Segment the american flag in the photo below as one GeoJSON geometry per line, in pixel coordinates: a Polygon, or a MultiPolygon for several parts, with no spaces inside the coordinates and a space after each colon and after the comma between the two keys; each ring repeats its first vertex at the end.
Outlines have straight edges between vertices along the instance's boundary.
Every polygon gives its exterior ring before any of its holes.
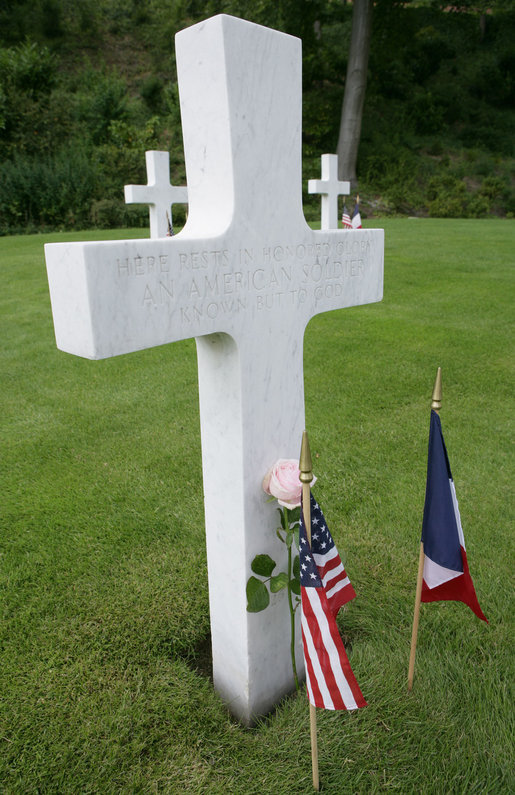
{"type": "Polygon", "coordinates": [[[362,222],[359,207],[359,196],[358,194],[356,201],[355,207],[352,215],[351,222],[352,228],[359,229],[357,228],[362,228],[362,222]]]}
{"type": "Polygon", "coordinates": [[[352,228],[351,218],[350,217],[349,213],[345,204],[344,204],[343,208],[342,219],[342,224],[344,228],[352,228]]]}
{"type": "Polygon", "coordinates": [[[329,709],[355,709],[367,705],[350,666],[336,623],[336,616],[341,606],[355,597],[355,593],[344,568],[320,507],[311,494],[311,547],[308,541],[302,512],[300,526],[300,568],[302,611],[302,633],[308,695],[310,703],[317,707],[329,709]]]}

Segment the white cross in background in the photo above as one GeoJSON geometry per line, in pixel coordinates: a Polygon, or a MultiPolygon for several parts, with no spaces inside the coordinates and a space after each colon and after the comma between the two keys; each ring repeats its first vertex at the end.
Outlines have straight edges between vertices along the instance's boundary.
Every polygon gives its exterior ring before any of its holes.
{"type": "MultiPolygon", "coordinates": [[[[276,512],[261,490],[262,478],[278,458],[297,458],[304,422],[303,336],[307,324],[315,314],[382,300],[384,230],[313,231],[305,221],[302,208],[301,114],[302,110],[301,43],[297,38],[222,14],[176,34],[176,51],[189,202],[188,222],[176,236],[157,239],[51,244],[45,248],[57,347],[76,355],[100,359],[194,337],[197,345],[203,478],[214,685],[233,713],[247,723],[264,714],[293,687],[289,642],[286,637],[289,620],[287,601],[278,594],[264,613],[247,613],[245,591],[253,557],[268,552],[282,569],[287,554],[275,535],[276,512]]],[[[300,631],[296,650],[298,669],[303,670],[300,631]]],[[[181,477],[180,461],[171,477],[181,477]]]]}
{"type": "Polygon", "coordinates": [[[310,179],[308,182],[308,192],[311,194],[322,194],[321,205],[321,230],[338,229],[338,222],[339,218],[338,209],[338,197],[341,195],[349,195],[350,191],[350,182],[338,180],[338,156],[335,154],[323,154],[321,157],[321,172],[322,180],[310,179]]]}
{"type": "Polygon", "coordinates": [[[157,238],[166,237],[168,230],[167,212],[170,216],[170,223],[172,223],[172,205],[178,203],[188,203],[188,192],[186,187],[172,186],[170,182],[169,157],[169,152],[149,150],[145,152],[148,183],[147,185],[125,185],[125,202],[129,204],[148,204],[150,219],[150,238],[157,238]]]}

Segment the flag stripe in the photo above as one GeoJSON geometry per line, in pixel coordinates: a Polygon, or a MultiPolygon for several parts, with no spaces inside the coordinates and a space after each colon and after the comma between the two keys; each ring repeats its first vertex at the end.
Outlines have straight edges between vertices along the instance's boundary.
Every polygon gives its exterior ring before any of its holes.
{"type": "Polygon", "coordinates": [[[343,580],[339,580],[336,585],[332,588],[326,591],[326,595],[329,600],[341,590],[349,585],[350,585],[350,581],[348,577],[343,580]]]}
{"type": "MultiPolygon", "coordinates": [[[[335,621],[333,617],[325,613],[321,604],[321,598],[323,598],[323,591],[316,589],[308,589],[308,597],[313,613],[316,617],[319,632],[319,636],[315,633],[315,642],[333,704],[333,709],[346,709],[346,691],[348,687],[345,677],[340,676],[341,667],[339,646],[344,647],[338,634],[338,645],[336,645],[334,636],[332,631],[335,621]]],[[[354,708],[354,701],[351,697],[350,709],[354,708]]]]}
{"type": "MultiPolygon", "coordinates": [[[[319,570],[322,566],[326,568],[330,565],[334,566],[339,564],[340,560],[339,554],[334,546],[326,552],[321,553],[315,552],[313,553],[315,561],[319,570]]],[[[316,538],[312,537],[312,547],[316,539],[316,538]]]]}
{"type": "Polygon", "coordinates": [[[455,487],[452,478],[450,478],[449,482],[454,511],[458,533],[460,545],[464,550],[465,548],[464,537],[459,509],[455,487]]]}
{"type": "Polygon", "coordinates": [[[311,634],[311,626],[303,617],[302,622],[303,636],[305,644],[305,661],[309,661],[311,672],[310,682],[313,700],[309,702],[316,706],[329,709],[334,709],[334,704],[331,697],[319,656],[316,649],[314,640],[311,634]]]}
{"type": "Polygon", "coordinates": [[[467,605],[475,614],[479,618],[487,623],[489,623],[479,604],[471,576],[469,571],[466,552],[464,548],[461,549],[464,572],[456,578],[445,582],[440,585],[430,589],[424,579],[422,587],[421,602],[428,602],[443,600],[448,601],[460,601],[467,605]]]}
{"type": "Polygon", "coordinates": [[[317,680],[321,690],[329,691],[329,699],[325,698],[323,704],[314,704],[330,709],[346,709],[351,710],[366,705],[351,668],[334,619],[330,614],[328,616],[323,604],[325,597],[322,590],[315,588],[306,588],[303,595],[303,627],[305,634],[309,634],[310,642],[309,648],[311,661],[319,677],[323,676],[323,685],[317,680]],[[315,652],[317,659],[317,663],[312,659],[315,652]]]}
{"type": "Polygon", "coordinates": [[[312,647],[312,639],[304,631],[304,627],[301,622],[302,638],[303,642],[306,677],[306,683],[308,694],[308,699],[310,703],[314,705],[323,703],[323,699],[320,691],[318,687],[316,678],[311,660],[311,655],[306,652],[309,642],[312,647]]]}
{"type": "Polygon", "coordinates": [[[458,572],[440,565],[431,560],[426,554],[424,560],[423,578],[428,588],[432,589],[441,585],[457,577],[462,576],[463,572],[458,572]]]}

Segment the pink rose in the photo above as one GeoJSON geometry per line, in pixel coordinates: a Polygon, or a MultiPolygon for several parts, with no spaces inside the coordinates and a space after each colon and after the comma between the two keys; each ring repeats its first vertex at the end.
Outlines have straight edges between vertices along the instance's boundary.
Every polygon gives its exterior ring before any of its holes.
{"type": "MultiPolygon", "coordinates": [[[[292,509],[300,505],[301,501],[302,485],[299,479],[300,474],[298,463],[295,459],[279,459],[272,468],[268,471],[263,480],[263,488],[266,493],[275,497],[281,506],[292,509]]],[[[315,482],[316,478],[312,480],[315,482]]]]}

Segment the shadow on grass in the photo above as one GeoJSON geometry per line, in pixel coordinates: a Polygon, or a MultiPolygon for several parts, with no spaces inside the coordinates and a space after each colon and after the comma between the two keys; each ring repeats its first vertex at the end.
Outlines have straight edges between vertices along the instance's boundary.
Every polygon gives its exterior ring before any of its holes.
{"type": "Polygon", "coordinates": [[[213,684],[212,646],[210,633],[203,638],[192,648],[178,652],[173,655],[184,662],[192,672],[198,674],[207,679],[213,684]]]}

